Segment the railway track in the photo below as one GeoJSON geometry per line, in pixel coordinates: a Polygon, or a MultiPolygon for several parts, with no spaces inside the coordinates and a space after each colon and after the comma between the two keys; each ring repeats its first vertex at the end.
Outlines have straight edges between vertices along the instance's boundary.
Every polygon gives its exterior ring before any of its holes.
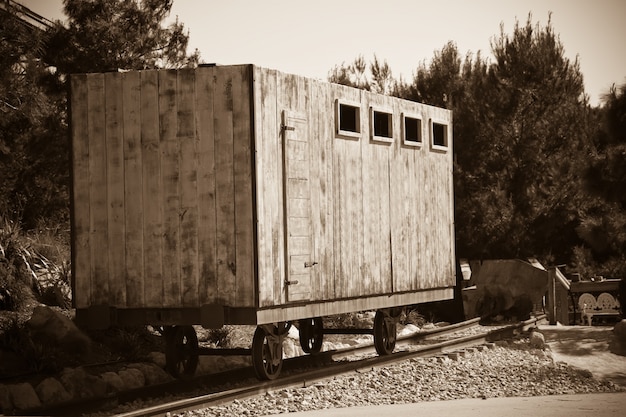
{"type": "Polygon", "coordinates": [[[112,409],[121,404],[135,404],[140,401],[155,404],[155,399],[164,397],[169,394],[170,400],[163,400],[158,404],[116,415],[120,417],[153,416],[163,416],[193,410],[201,409],[251,397],[286,388],[307,387],[323,380],[354,372],[362,372],[413,358],[435,356],[511,337],[536,325],[539,321],[544,320],[546,316],[539,316],[530,320],[512,325],[495,327],[481,326],[474,320],[418,333],[398,338],[396,350],[392,355],[376,356],[374,345],[364,345],[306,356],[292,358],[285,360],[282,377],[272,381],[258,382],[251,368],[246,368],[165,384],[151,386],[136,390],[121,393],[84,404],[77,403],[53,409],[41,410],[36,414],[60,415],[88,413],[104,409],[112,409]]]}

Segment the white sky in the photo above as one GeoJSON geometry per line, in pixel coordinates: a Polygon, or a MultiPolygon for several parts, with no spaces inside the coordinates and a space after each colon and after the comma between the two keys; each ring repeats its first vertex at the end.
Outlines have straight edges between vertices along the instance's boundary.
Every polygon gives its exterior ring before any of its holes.
{"type": "MultiPolygon", "coordinates": [[[[223,64],[250,63],[318,79],[326,79],[329,69],[344,62],[348,63],[361,54],[369,62],[375,56],[388,62],[395,77],[401,76],[408,81],[419,64],[432,58],[434,51],[439,51],[450,40],[455,42],[461,55],[480,50],[483,56],[491,57],[490,40],[499,35],[501,22],[507,35],[512,33],[516,19],[525,25],[528,13],[532,12],[533,23],[547,24],[548,14],[552,11],[552,25],[565,49],[565,55],[572,60],[578,56],[585,83],[585,89],[593,104],[598,104],[599,98],[614,83],[620,85],[626,83],[626,0],[471,0],[376,0],[175,0],[170,19],[178,18],[190,32],[190,49],[199,49],[202,61],[223,64]]],[[[63,19],[62,0],[16,0],[48,19],[63,19]]]]}

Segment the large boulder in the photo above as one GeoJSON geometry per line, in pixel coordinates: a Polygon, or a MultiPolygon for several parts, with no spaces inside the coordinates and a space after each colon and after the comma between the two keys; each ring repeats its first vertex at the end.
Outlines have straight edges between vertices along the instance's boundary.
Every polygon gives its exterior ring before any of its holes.
{"type": "Polygon", "coordinates": [[[29,410],[41,407],[41,402],[33,387],[28,383],[20,383],[6,386],[7,392],[3,397],[3,412],[6,414],[15,410],[29,410]]]}
{"type": "Polygon", "coordinates": [[[72,398],[71,394],[67,392],[64,386],[57,379],[50,377],[45,379],[36,386],[35,390],[41,402],[45,405],[50,405],[70,401],[72,398]]]}
{"type": "Polygon", "coordinates": [[[143,373],[139,369],[133,368],[128,368],[119,371],[118,374],[127,390],[139,388],[145,386],[145,377],[143,373]]]}
{"type": "Polygon", "coordinates": [[[59,379],[67,391],[76,399],[99,398],[104,397],[107,392],[107,383],[98,376],[89,374],[82,368],[67,368],[62,371],[59,379]]]}
{"type": "Polygon", "coordinates": [[[541,333],[536,331],[532,331],[529,338],[529,343],[532,348],[541,349],[545,349],[546,345],[545,336],[541,333]]]}
{"type": "Polygon", "coordinates": [[[90,351],[91,340],[82,332],[78,328],[69,318],[47,306],[36,306],[31,317],[28,321],[27,325],[31,333],[32,338],[41,342],[58,346],[71,353],[84,353],[90,351]]]}
{"type": "Polygon", "coordinates": [[[129,369],[136,369],[142,372],[144,376],[146,385],[152,385],[164,383],[173,380],[173,377],[170,375],[163,369],[152,363],[135,363],[128,366],[129,369]]]}
{"type": "Polygon", "coordinates": [[[124,383],[119,375],[115,372],[110,371],[102,374],[101,378],[106,384],[107,388],[107,392],[119,392],[123,391],[125,387],[124,383]]]}
{"type": "Polygon", "coordinates": [[[534,305],[539,305],[547,291],[548,283],[548,275],[547,271],[534,266],[528,262],[514,259],[515,260],[486,260],[472,267],[472,275],[476,288],[474,296],[475,304],[474,308],[480,317],[485,318],[503,317],[509,319],[524,320],[529,318],[534,305]]]}

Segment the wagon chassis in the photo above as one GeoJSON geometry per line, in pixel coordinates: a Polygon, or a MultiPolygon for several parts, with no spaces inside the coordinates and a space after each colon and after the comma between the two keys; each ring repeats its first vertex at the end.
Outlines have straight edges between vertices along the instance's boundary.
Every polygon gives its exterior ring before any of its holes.
{"type": "MultiPolygon", "coordinates": [[[[294,322],[288,321],[269,324],[263,324],[256,327],[250,349],[212,349],[199,347],[198,340],[195,330],[192,325],[178,325],[164,326],[160,328],[166,344],[166,370],[173,376],[179,378],[191,377],[195,373],[199,360],[199,355],[251,355],[253,368],[258,380],[274,380],[279,376],[283,365],[283,342],[294,322]]],[[[305,353],[313,355],[320,353],[323,343],[324,334],[367,334],[373,336],[375,349],[378,354],[382,356],[392,354],[396,346],[397,334],[397,324],[403,309],[397,306],[396,308],[380,309],[376,311],[372,329],[360,328],[342,328],[324,329],[322,317],[307,318],[298,320],[300,345],[305,353]]]]}

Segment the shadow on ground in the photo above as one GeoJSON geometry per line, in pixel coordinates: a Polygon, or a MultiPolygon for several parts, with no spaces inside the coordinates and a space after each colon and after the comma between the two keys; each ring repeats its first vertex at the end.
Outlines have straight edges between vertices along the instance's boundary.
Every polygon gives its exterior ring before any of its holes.
{"type": "Polygon", "coordinates": [[[539,331],[543,334],[555,361],[562,361],[576,367],[589,370],[596,378],[609,380],[626,388],[626,349],[617,342],[613,333],[613,326],[546,326],[540,326],[539,331]]]}

